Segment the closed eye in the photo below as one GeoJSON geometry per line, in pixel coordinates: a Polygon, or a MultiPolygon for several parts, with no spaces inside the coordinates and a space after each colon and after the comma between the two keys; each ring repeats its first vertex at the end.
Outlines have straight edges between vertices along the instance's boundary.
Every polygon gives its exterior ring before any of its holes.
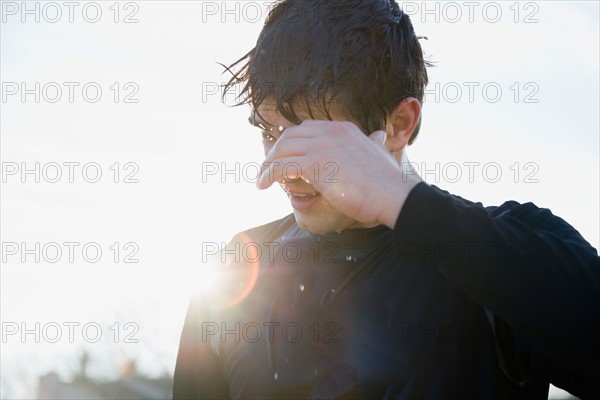
{"type": "MultiPolygon", "coordinates": [[[[253,116],[249,117],[249,121],[253,126],[258,127],[261,131],[262,138],[264,143],[273,143],[278,139],[278,135],[275,135],[271,132],[275,132],[275,128],[268,128],[262,121],[256,120],[253,116]]],[[[281,135],[285,129],[284,127],[280,125],[276,129],[279,135],[281,135]]],[[[296,125],[299,125],[303,122],[299,120],[296,123],[296,125]]]]}
{"type": "Polygon", "coordinates": [[[249,120],[250,124],[260,129],[263,141],[264,142],[273,142],[277,139],[275,136],[271,134],[271,130],[265,126],[262,122],[258,121],[252,117],[250,117],[249,120]]]}

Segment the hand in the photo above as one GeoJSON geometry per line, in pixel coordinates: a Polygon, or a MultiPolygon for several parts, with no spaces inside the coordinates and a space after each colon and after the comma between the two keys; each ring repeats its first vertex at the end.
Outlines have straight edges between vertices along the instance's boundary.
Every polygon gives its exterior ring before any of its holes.
{"type": "Polygon", "coordinates": [[[367,137],[352,122],[306,120],[300,125],[287,128],[268,153],[261,167],[257,184],[260,189],[268,188],[275,182],[300,178],[314,186],[333,207],[352,218],[366,225],[383,224],[393,228],[403,205],[410,192],[421,180],[417,174],[401,168],[397,159],[385,146],[386,133],[378,130],[367,137]]]}

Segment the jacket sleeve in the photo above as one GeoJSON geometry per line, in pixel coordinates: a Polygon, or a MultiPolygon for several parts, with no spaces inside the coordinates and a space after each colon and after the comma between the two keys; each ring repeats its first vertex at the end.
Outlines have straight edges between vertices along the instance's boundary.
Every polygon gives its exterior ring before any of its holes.
{"type": "Polygon", "coordinates": [[[183,329],[174,373],[172,398],[176,400],[193,399],[224,399],[229,398],[228,386],[225,380],[220,360],[212,350],[210,344],[203,332],[203,323],[206,319],[207,313],[200,296],[196,296],[190,302],[183,329]]]}
{"type": "Polygon", "coordinates": [[[600,375],[598,339],[600,335],[600,259],[596,250],[569,224],[546,209],[539,208],[531,203],[521,204],[509,202],[491,212],[478,203],[471,203],[421,182],[410,193],[401,211],[394,230],[394,241],[404,259],[412,259],[434,268],[457,284],[461,289],[482,306],[507,323],[511,329],[526,337],[547,359],[551,370],[562,371],[557,379],[569,386],[582,386],[574,392],[588,393],[598,391],[597,379],[600,375]]]}

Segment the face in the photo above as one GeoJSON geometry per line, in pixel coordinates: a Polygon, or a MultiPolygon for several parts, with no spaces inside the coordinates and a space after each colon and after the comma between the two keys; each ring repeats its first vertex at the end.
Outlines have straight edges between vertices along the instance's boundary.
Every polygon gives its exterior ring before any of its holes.
{"type": "MultiPolygon", "coordinates": [[[[368,227],[334,209],[312,185],[301,179],[293,180],[286,180],[279,184],[287,194],[293,208],[296,221],[300,228],[318,234],[333,232],[339,232],[346,229],[364,228],[368,227]]],[[[306,112],[297,109],[296,113],[301,120],[292,122],[287,120],[277,112],[274,104],[264,102],[257,109],[258,113],[252,113],[250,123],[261,129],[262,138],[264,149],[266,155],[276,142],[286,128],[296,125],[307,119],[319,119],[325,120],[329,118],[313,109],[313,118],[306,112]]],[[[349,117],[344,118],[343,114],[332,111],[330,113],[333,120],[348,121],[349,117]]]]}

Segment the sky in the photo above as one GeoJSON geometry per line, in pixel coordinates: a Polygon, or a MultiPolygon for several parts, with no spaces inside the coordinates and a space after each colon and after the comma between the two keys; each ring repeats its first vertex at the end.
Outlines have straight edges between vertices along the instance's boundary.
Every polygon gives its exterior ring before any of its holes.
{"type": "MultiPolygon", "coordinates": [[[[238,232],[290,214],[289,202],[278,187],[261,192],[254,187],[255,166],[263,159],[260,131],[247,124],[248,107],[231,107],[221,101],[220,84],[229,80],[219,63],[231,64],[253,47],[270,3],[261,1],[225,2],[195,1],[77,2],[72,8],[62,2],[1,2],[0,77],[2,84],[0,119],[2,265],[0,269],[0,318],[3,325],[1,395],[22,398],[32,395],[36,376],[55,369],[68,379],[82,350],[90,352],[97,361],[89,373],[112,378],[126,357],[139,359],[143,374],[171,374],[189,295],[202,279],[207,250],[221,245],[238,232]],[[34,335],[7,334],[14,326],[34,329],[38,322],[43,338],[36,344],[34,335]],[[100,326],[104,336],[96,342],[82,332],[83,325],[100,326]],[[55,344],[47,340],[56,323],[62,327],[62,335],[55,344]],[[71,342],[64,323],[79,322],[71,342]]],[[[510,199],[550,209],[573,226],[598,250],[599,246],[599,2],[538,1],[528,2],[400,2],[412,20],[428,60],[434,61],[423,107],[423,121],[418,140],[407,150],[409,159],[427,182],[467,199],[497,206],[510,199]]]]}

